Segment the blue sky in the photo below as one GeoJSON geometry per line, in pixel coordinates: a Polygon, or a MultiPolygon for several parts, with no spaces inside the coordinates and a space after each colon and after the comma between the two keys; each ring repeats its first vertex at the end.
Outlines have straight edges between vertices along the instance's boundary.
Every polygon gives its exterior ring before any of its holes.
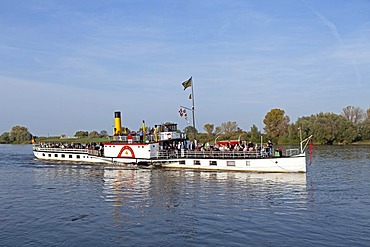
{"type": "Polygon", "coordinates": [[[203,124],[211,123],[217,126],[226,121],[236,121],[241,129],[248,130],[254,124],[260,129],[264,128],[263,119],[267,112],[274,108],[283,109],[293,123],[300,117],[323,112],[340,113],[345,106],[351,105],[365,109],[370,108],[370,1],[330,1],[257,0],[249,1],[226,0],[148,1],[97,1],[93,0],[79,1],[34,1],[2,0],[0,6],[0,134],[17,125],[26,126],[33,135],[72,135],[79,130],[112,132],[114,111],[121,111],[123,125],[135,130],[140,128],[142,119],[150,126],[169,121],[178,122],[181,129],[186,128],[186,121],[178,115],[179,105],[192,106],[188,96],[191,89],[182,90],[181,82],[193,76],[197,128],[203,132],[203,124]]]}

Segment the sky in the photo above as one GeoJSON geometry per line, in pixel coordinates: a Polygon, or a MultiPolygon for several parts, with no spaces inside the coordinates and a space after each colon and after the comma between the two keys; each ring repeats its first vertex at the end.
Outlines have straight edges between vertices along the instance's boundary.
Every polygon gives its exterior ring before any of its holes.
{"type": "Polygon", "coordinates": [[[73,135],[77,131],[107,131],[112,134],[115,110],[122,112],[122,125],[137,131],[144,119],[148,127],[167,122],[177,122],[180,129],[187,127],[187,121],[179,115],[180,106],[191,107],[192,101],[188,98],[192,88],[184,90],[181,83],[192,76],[194,93],[196,129],[204,133],[203,125],[209,123],[218,126],[223,122],[235,121],[241,129],[249,131],[254,124],[263,132],[263,119],[271,109],[283,109],[293,124],[299,117],[325,112],[341,113],[343,108],[350,105],[364,109],[370,108],[370,0],[319,0],[315,1],[285,0],[178,0],[134,0],[78,0],[38,0],[1,0],[0,6],[0,133],[9,132],[14,125],[25,126],[35,136],[73,135]]]}

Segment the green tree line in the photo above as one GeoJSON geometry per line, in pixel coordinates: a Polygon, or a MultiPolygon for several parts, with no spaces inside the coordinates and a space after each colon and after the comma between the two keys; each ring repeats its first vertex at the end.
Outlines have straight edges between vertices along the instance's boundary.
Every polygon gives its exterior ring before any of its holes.
{"type": "MultiPolygon", "coordinates": [[[[284,110],[280,109],[273,109],[268,112],[263,119],[264,127],[263,131],[259,130],[256,125],[252,125],[249,131],[243,130],[239,127],[237,122],[233,121],[222,122],[220,126],[215,126],[214,124],[208,123],[203,126],[204,132],[199,132],[191,126],[186,127],[184,131],[189,139],[194,139],[194,137],[201,143],[209,142],[213,143],[217,141],[228,140],[238,140],[259,142],[262,135],[264,140],[271,139],[274,143],[287,144],[299,143],[301,131],[303,137],[314,136],[314,142],[318,144],[348,144],[356,142],[370,142],[370,108],[365,111],[358,107],[348,106],[343,108],[341,114],[329,113],[320,113],[298,118],[295,123],[290,123],[290,117],[286,115],[284,110]]],[[[31,143],[32,135],[25,126],[14,126],[10,132],[4,132],[0,137],[0,143],[12,143],[16,144],[31,143]]],[[[108,132],[104,130],[100,132],[94,131],[77,131],[74,137],[86,137],[91,138],[104,137],[108,137],[108,132]]]]}
{"type": "Polygon", "coordinates": [[[309,116],[299,117],[295,123],[290,123],[290,117],[286,115],[284,110],[280,109],[272,109],[266,114],[263,121],[265,126],[263,133],[254,125],[247,131],[240,129],[237,123],[229,121],[222,124],[216,127],[212,124],[208,123],[203,126],[205,133],[200,133],[191,126],[186,127],[184,130],[190,139],[194,139],[195,132],[197,140],[201,143],[209,142],[212,143],[223,140],[241,140],[259,142],[262,135],[264,140],[271,139],[274,143],[287,144],[299,143],[300,139],[300,132],[304,138],[313,135],[315,144],[348,144],[356,142],[370,142],[370,108],[365,111],[359,107],[349,106],[343,108],[341,114],[329,113],[320,113],[309,116]]]}
{"type": "MultiPolygon", "coordinates": [[[[13,126],[10,132],[4,132],[0,137],[0,144],[29,144],[32,142],[32,138],[39,139],[30,133],[26,127],[22,126],[13,126]]],[[[99,132],[94,130],[90,132],[86,131],[76,131],[74,137],[88,139],[105,138],[109,136],[107,131],[103,130],[99,132]]],[[[41,138],[44,139],[64,139],[64,138],[68,139],[67,135],[62,134],[61,136],[56,138],[54,137],[49,138],[43,137],[41,138]]]]}

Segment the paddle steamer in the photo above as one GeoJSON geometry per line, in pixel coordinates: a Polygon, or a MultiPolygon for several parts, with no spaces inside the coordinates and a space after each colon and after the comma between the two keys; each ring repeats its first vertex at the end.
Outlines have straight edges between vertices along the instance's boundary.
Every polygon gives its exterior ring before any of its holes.
{"type": "Polygon", "coordinates": [[[121,127],[121,112],[115,112],[115,121],[114,134],[112,140],[104,143],[96,144],[54,144],[36,143],[32,146],[35,157],[42,160],[99,163],[146,166],[173,168],[182,168],[212,170],[222,170],[252,172],[306,172],[306,148],[311,136],[302,141],[299,148],[287,149],[283,152],[272,152],[261,144],[259,149],[255,150],[243,149],[231,149],[221,150],[215,147],[210,149],[205,150],[195,146],[186,137],[186,135],[177,129],[177,124],[171,123],[158,125],[151,129],[146,134],[147,129],[144,122],[140,132],[135,134],[128,133],[121,127]]]}

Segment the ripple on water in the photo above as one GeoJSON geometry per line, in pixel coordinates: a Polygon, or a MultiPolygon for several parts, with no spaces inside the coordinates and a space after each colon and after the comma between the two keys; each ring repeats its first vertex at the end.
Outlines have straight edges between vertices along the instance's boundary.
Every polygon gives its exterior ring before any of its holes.
{"type": "Polygon", "coordinates": [[[315,246],[365,246],[369,243],[368,226],[370,198],[369,163],[369,147],[359,147],[355,149],[348,147],[317,147],[313,165],[309,167],[307,174],[272,174],[217,172],[206,172],[186,170],[154,169],[126,169],[114,166],[99,166],[70,163],[43,162],[34,160],[28,146],[12,147],[0,145],[0,165],[2,177],[0,181],[0,237],[4,246],[85,246],[89,245],[138,246],[282,246],[315,246]]]}

